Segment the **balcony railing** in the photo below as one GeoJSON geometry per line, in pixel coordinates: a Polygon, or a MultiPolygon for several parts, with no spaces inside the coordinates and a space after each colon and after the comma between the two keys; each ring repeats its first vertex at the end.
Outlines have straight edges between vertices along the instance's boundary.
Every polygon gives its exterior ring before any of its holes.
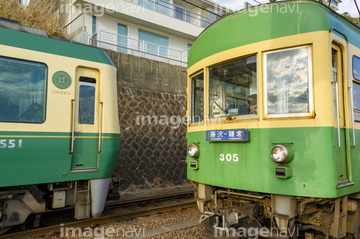
{"type": "Polygon", "coordinates": [[[105,31],[100,29],[97,34],[91,38],[91,44],[98,47],[120,52],[137,56],[155,60],[175,65],[178,65],[186,67],[187,61],[187,51],[181,51],[148,42],[105,31]]]}
{"type": "Polygon", "coordinates": [[[209,18],[200,14],[194,12],[176,5],[160,0],[126,0],[124,1],[130,2],[134,4],[139,5],[143,7],[163,14],[172,17],[189,23],[200,27],[206,28],[209,24],[209,18]]]}

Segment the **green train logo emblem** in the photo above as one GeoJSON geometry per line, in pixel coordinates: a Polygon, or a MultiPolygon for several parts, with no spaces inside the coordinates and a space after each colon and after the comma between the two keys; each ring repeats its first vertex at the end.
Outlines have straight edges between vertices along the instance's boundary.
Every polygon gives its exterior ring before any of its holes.
{"type": "Polygon", "coordinates": [[[52,80],[55,86],[60,89],[67,89],[71,84],[71,78],[69,74],[63,71],[58,71],[53,75],[52,80]]]}

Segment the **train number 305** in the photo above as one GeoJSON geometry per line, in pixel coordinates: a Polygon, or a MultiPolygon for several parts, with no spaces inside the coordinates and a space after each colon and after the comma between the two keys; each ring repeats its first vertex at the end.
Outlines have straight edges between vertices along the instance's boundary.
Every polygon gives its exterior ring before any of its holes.
{"type": "Polygon", "coordinates": [[[226,161],[230,162],[231,161],[238,162],[239,158],[238,160],[238,154],[220,154],[220,161],[225,161],[226,158],[226,161]]]}
{"type": "Polygon", "coordinates": [[[21,148],[22,146],[22,140],[8,139],[10,140],[3,139],[1,140],[0,141],[0,148],[21,148]]]}

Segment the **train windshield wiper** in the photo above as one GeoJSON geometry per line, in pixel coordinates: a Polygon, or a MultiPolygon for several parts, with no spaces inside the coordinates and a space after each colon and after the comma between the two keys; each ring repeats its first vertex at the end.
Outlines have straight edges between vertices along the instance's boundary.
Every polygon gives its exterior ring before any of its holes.
{"type": "Polygon", "coordinates": [[[212,98],[211,98],[213,102],[214,102],[217,107],[220,107],[218,108],[222,110],[220,111],[224,111],[222,112],[226,115],[226,119],[231,119],[230,116],[231,114],[226,113],[226,111],[212,98]]]}

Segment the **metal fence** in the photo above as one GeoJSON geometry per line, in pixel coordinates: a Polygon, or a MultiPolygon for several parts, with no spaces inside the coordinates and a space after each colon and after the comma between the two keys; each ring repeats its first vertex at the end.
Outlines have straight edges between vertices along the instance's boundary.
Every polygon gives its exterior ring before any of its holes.
{"type": "Polygon", "coordinates": [[[143,7],[163,14],[180,20],[185,21],[191,24],[201,27],[206,28],[209,24],[209,18],[200,14],[194,12],[176,5],[160,0],[124,0],[126,1],[143,7]]]}
{"type": "Polygon", "coordinates": [[[187,57],[187,51],[181,51],[163,46],[140,40],[109,32],[102,30],[98,30],[98,33],[91,38],[91,44],[98,47],[120,52],[146,58],[163,62],[175,65],[178,65],[186,67],[187,57]]]}

